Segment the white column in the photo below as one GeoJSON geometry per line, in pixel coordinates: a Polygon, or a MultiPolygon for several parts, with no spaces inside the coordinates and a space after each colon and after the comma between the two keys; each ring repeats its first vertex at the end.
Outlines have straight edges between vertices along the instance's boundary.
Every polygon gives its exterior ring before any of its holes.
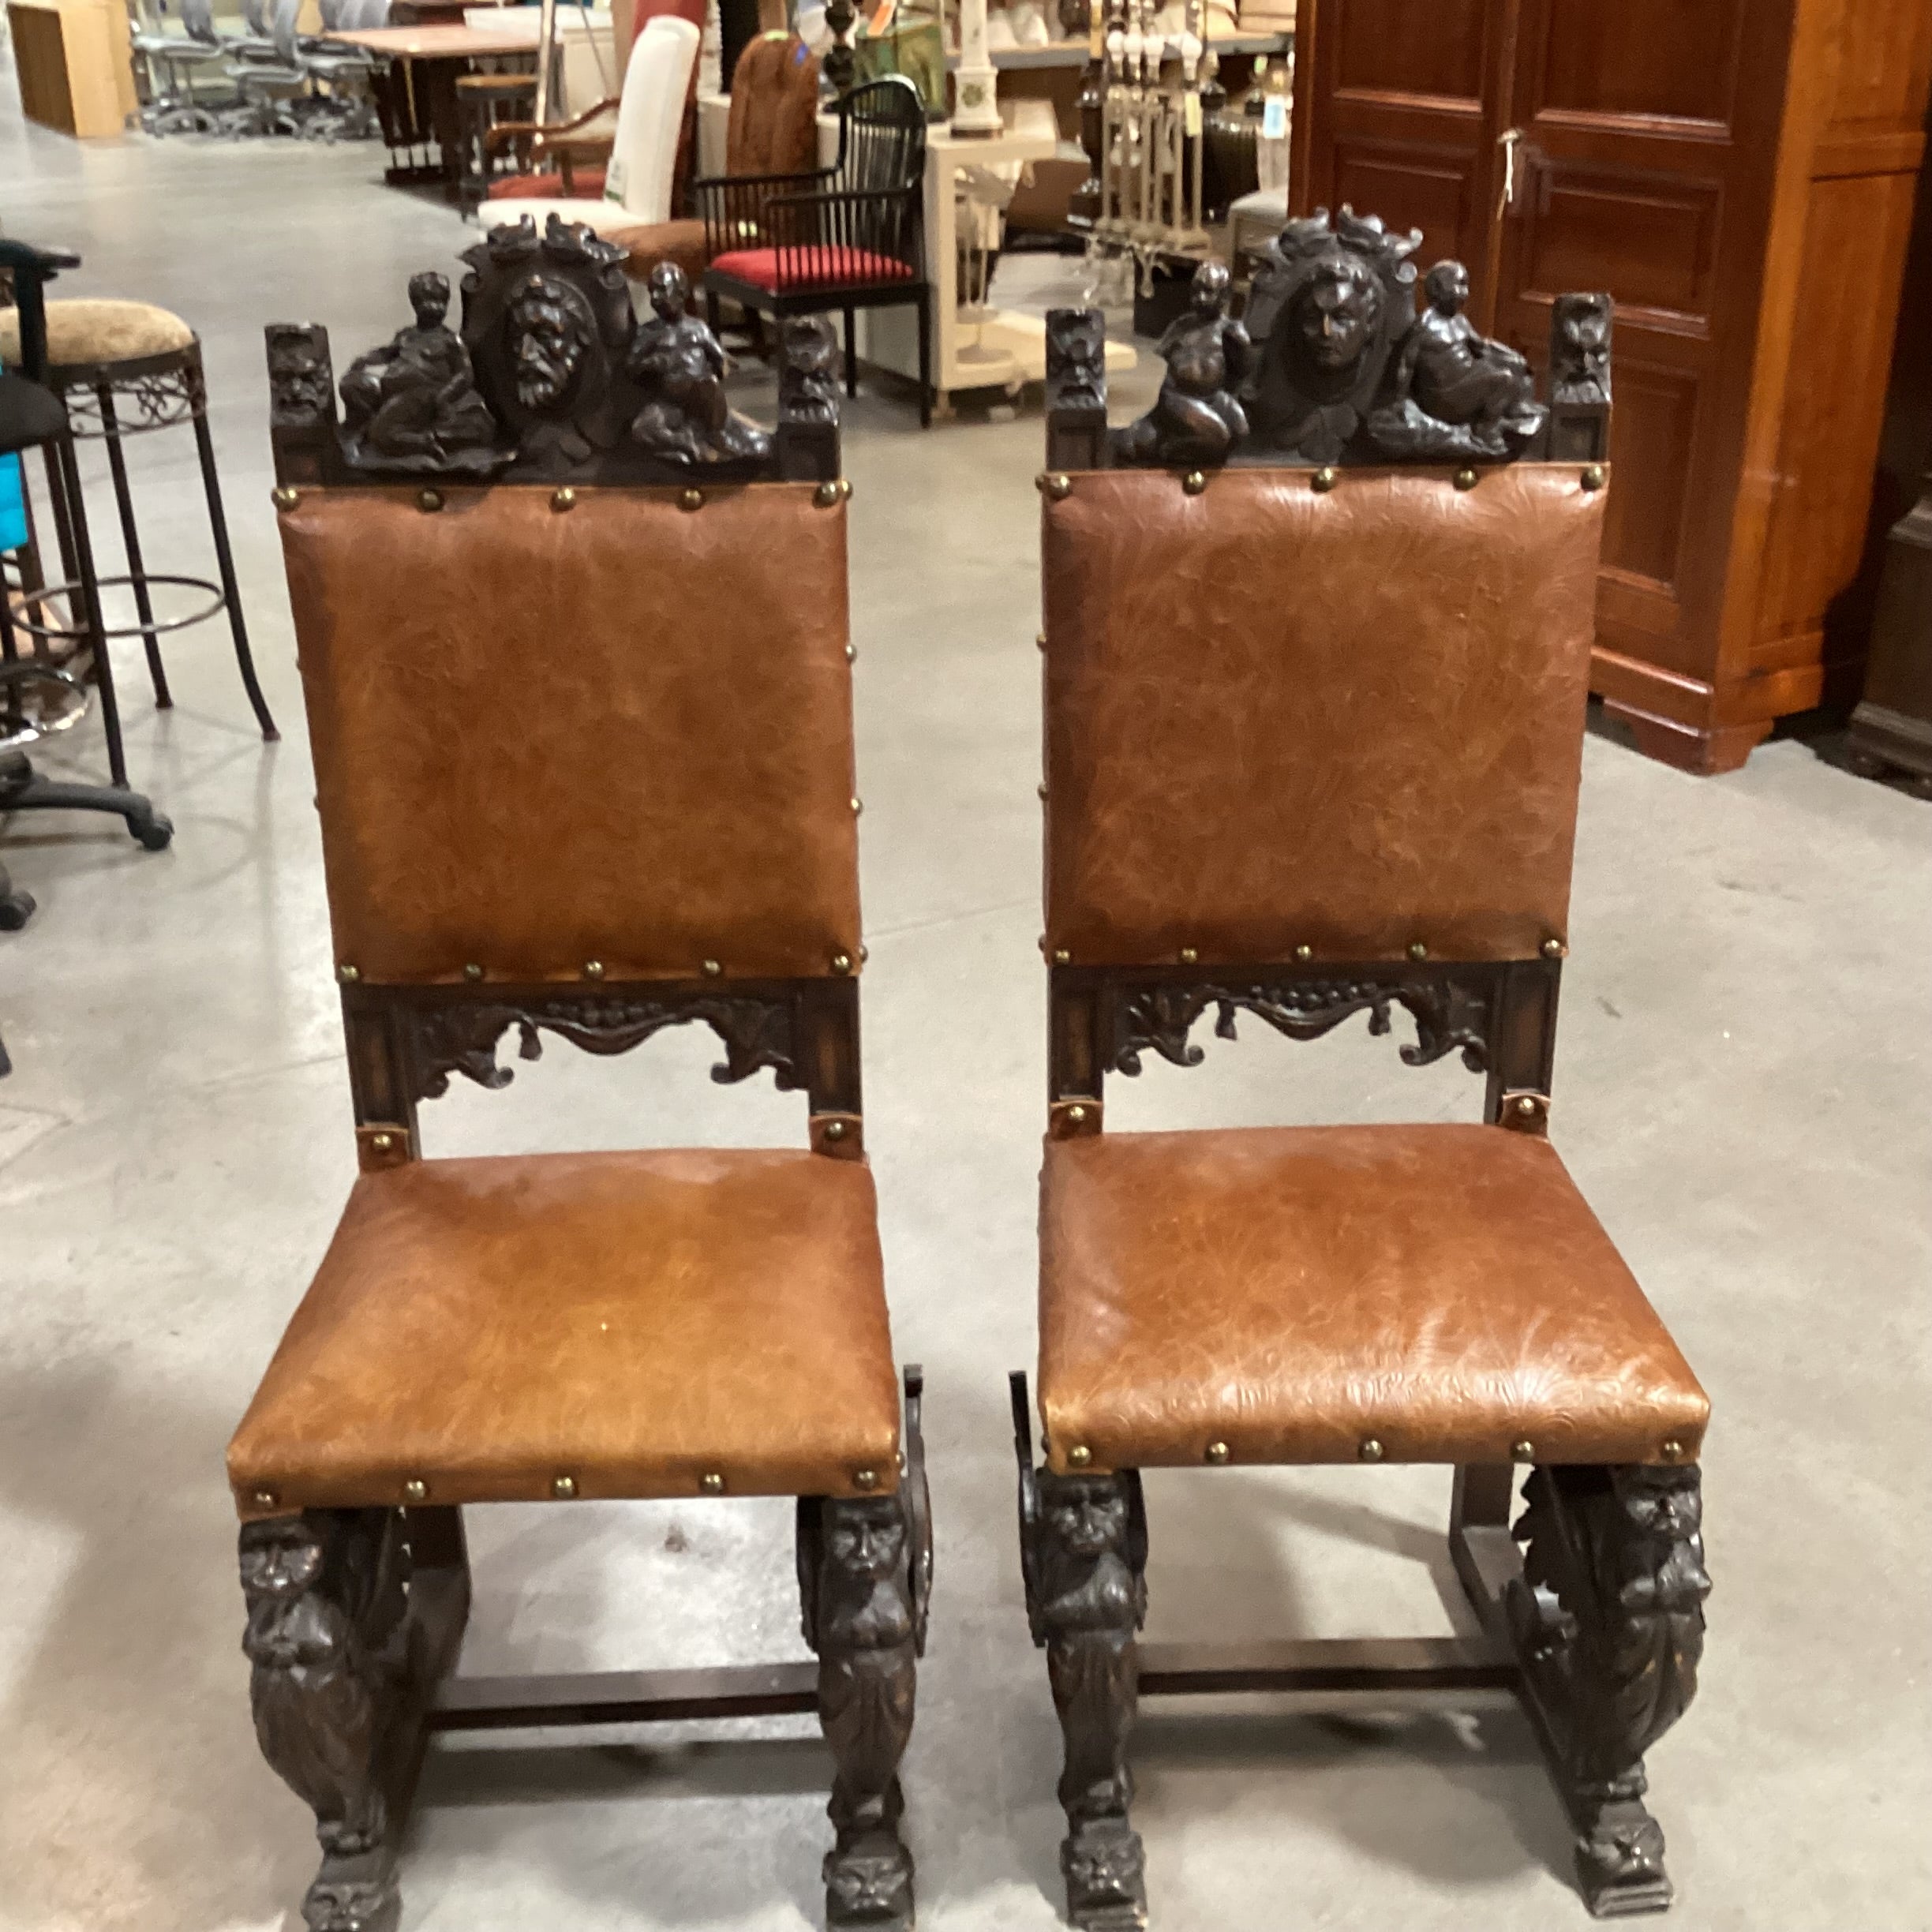
{"type": "Polygon", "coordinates": [[[955,109],[950,124],[954,133],[962,134],[998,134],[1002,128],[996,98],[997,78],[987,45],[987,0],[960,0],[960,63],[955,76],[955,109]]]}

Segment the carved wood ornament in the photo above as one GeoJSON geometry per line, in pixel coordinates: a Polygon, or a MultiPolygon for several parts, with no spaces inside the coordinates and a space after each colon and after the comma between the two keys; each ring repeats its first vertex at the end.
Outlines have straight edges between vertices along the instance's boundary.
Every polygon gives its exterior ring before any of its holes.
{"type": "Polygon", "coordinates": [[[837,1766],[828,1812],[836,1837],[823,1865],[828,1927],[911,1932],[915,1921],[914,1862],[900,1829],[904,1806],[897,1769],[910,1737],[915,1713],[916,1661],[924,1652],[933,1573],[931,1520],[920,1423],[921,1376],[910,1368],[906,1379],[906,1459],[898,1492],[888,1496],[799,1500],[796,1548],[804,1639],[818,1657],[820,1722],[837,1766]]]}
{"type": "Polygon", "coordinates": [[[1191,311],[1172,324],[1157,346],[1167,371],[1155,406],[1133,425],[1104,432],[1105,368],[1095,354],[1104,324],[1098,310],[1054,310],[1047,316],[1049,466],[1054,470],[1125,466],[1205,469],[1226,465],[1488,464],[1524,459],[1602,459],[1609,399],[1610,298],[1594,294],[1559,295],[1553,306],[1551,397],[1538,402],[1530,365],[1515,348],[1481,335],[1462,313],[1470,294],[1466,270],[1451,260],[1428,269],[1417,308],[1418,230],[1399,235],[1345,206],[1332,218],[1326,209],[1286,223],[1255,274],[1244,318],[1230,318],[1228,271],[1210,261],[1196,271],[1191,311]]]}
{"type": "Polygon", "coordinates": [[[434,271],[417,275],[408,285],[415,321],[354,361],[341,383],[343,420],[336,421],[328,331],[315,325],[275,324],[266,331],[278,479],[286,484],[421,480],[659,484],[837,478],[837,348],[824,316],[791,317],[781,335],[778,428],[769,432],[731,408],[725,394],[726,356],[706,323],[688,313],[689,284],[676,264],[660,264],[647,284],[652,313],[641,321],[633,314],[622,249],[552,213],[541,235],[530,217],[496,228],[465,253],[461,331],[447,327],[448,281],[434,271]]]}
{"type": "Polygon", "coordinates": [[[417,1596],[403,1512],[376,1508],[317,1511],[246,1524],[240,1531],[239,1563],[247,1612],[243,1648],[251,1663],[251,1701],[257,1738],[267,1762],[314,1813],[323,1862],[301,1908],[309,1932],[391,1932],[399,1914],[395,1842],[408,1805],[423,1744],[423,1715],[436,1683],[453,1662],[467,1607],[467,1570],[449,1571],[455,1585],[417,1596]]]}
{"type": "Polygon", "coordinates": [[[1140,1632],[1146,1616],[1147,1518],[1138,1472],[1065,1477],[1033,1466],[1025,1376],[1016,1374],[1011,1383],[1017,1460],[1022,1571],[1030,1627],[1035,1645],[1046,1649],[1050,1690],[1062,1728],[1065,1756],[1058,1793],[1069,1827],[1060,1852],[1069,1922],[1085,1932],[1136,1932],[1148,1923],[1143,1847],[1129,1821],[1134,1782],[1126,1754],[1138,1705],[1140,1632]]]}
{"type": "Polygon", "coordinates": [[[1516,1539],[1525,1544],[1522,1576],[1511,1586],[1503,1604],[1524,1673],[1524,1692],[1576,1830],[1578,1883],[1593,1912],[1604,1916],[1661,1910],[1672,1900],[1661,1829],[1644,1806],[1643,1753],[1685,1713],[1695,1694],[1711,1581],[1703,1565],[1700,1472],[1696,1466],[1537,1467],[1528,1477],[1516,1539]]]}
{"type": "Polygon", "coordinates": [[[412,1051],[416,1099],[440,1098],[447,1091],[449,1075],[457,1073],[492,1091],[509,1085],[514,1070],[500,1065],[497,1057],[502,1036],[514,1025],[519,1034],[518,1058],[530,1062],[541,1057],[539,1028],[551,1030],[585,1051],[606,1055],[627,1052],[668,1027],[697,1021],[710,1025],[724,1046],[727,1058],[711,1071],[719,1084],[736,1083],[769,1068],[779,1091],[796,1091],[803,1083],[796,1073],[792,1005],[788,998],[743,995],[657,998],[628,993],[605,998],[571,994],[516,1003],[452,1004],[424,1009],[416,1016],[412,1051]]]}

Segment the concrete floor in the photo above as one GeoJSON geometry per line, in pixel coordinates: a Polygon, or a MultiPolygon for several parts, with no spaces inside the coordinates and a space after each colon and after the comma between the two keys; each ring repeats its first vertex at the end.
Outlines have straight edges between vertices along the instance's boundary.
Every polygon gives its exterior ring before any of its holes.
{"type": "MultiPolygon", "coordinates": [[[[61,291],[133,295],[174,307],[202,331],[249,623],[286,743],[264,750],[215,629],[171,646],[178,708],[155,713],[134,653],[121,658],[132,766],[178,826],[170,852],[147,856],[105,820],[15,820],[0,851],[41,908],[24,934],[0,936],[0,1024],[17,1064],[0,1111],[0,1926],[109,1932],[288,1927],[315,1859],[307,1815],[260,1762],[250,1732],[223,1444],[326,1240],[354,1166],[301,711],[270,504],[260,325],[304,316],[331,324],[340,363],[406,320],[403,279],[464,244],[453,215],[376,185],[376,149],[71,142],[21,126],[0,73],[0,221],[87,257],[61,291]]],[[[1712,1630],[1699,1703],[1650,1759],[1686,1930],[1932,1927],[1925,1396],[1932,1257],[1932,810],[1774,743],[1733,777],[1698,782],[1594,739],[1589,743],[1557,1116],[1559,1144],[1715,1398],[1705,1479],[1712,1630]]],[[[1036,414],[917,430],[903,398],[868,394],[848,415],[867,937],[867,1109],[899,1350],[927,1365],[940,1578],[908,1787],[927,1925],[1045,1930],[1057,1923],[1056,1728],[1019,1602],[1003,1372],[1032,1356],[1033,1185],[1044,1089],[1037,900],[1036,414]]],[[[1387,1720],[1163,1709],[1146,1717],[1136,1756],[1155,1923],[1166,1932],[1290,1925],[1544,1932],[1581,1925],[1563,1820],[1513,1709],[1387,1720]]],[[[404,1869],[407,1927],[788,1927],[817,1923],[826,1758],[806,1721],[742,1726],[727,1740],[434,1754],[404,1869]]],[[[465,1663],[496,1670],[799,1655],[784,1504],[473,1511],[480,1596],[465,1663]]],[[[1153,1480],[1152,1634],[1431,1632],[1465,1621],[1441,1544],[1446,1472],[1323,1474],[1153,1480]]],[[[432,1154],[691,1139],[791,1144],[803,1129],[796,1099],[710,1085],[710,1042],[687,1033],[615,1064],[553,1048],[500,1095],[466,1087],[425,1115],[432,1154]]],[[[1413,1073],[1358,1028],[1309,1047],[1258,1036],[1112,1088],[1110,1125],[1471,1118],[1480,1089],[1455,1063],[1413,1073]]],[[[191,444],[178,432],[134,452],[153,564],[203,554],[191,444]]],[[[92,768],[91,732],[52,762],[92,768]]]]}

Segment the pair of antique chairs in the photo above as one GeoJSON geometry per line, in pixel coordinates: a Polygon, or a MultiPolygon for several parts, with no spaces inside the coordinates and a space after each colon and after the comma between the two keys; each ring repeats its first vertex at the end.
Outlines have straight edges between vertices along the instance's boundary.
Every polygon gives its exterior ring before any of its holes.
{"type": "MultiPolygon", "coordinates": [[[[860,1096],[856,810],[835,350],[822,321],[788,325],[775,432],[731,414],[713,343],[667,279],[650,320],[632,320],[618,249],[556,224],[498,230],[470,252],[460,336],[418,295],[419,321],[334,383],[324,331],[269,330],[278,504],[306,691],[361,1172],[329,1249],[230,1447],[257,1734],[270,1762],[315,1810],[324,1858],[303,1911],[315,1932],[393,1926],[396,1843],[427,1737],[436,1731],[818,1711],[834,1762],[826,1911],[833,1926],[909,1927],[914,1904],[899,1785],[933,1573],[916,1369],[895,1378],[860,1096]],[[461,1510],[474,1503],[792,1495],[808,1664],[575,1679],[475,1679],[454,1674],[470,1593],[461,1510]],[[496,1088],[506,1033],[615,1054],[693,1020],[720,1035],[727,1082],[765,1071],[808,1099],[808,1147],[422,1159],[416,1108],[458,1074],[496,1088]],[[524,704],[522,642],[545,637],[549,701],[524,704]]],[[[1546,1140],[1609,402],[1606,301],[1559,301],[1551,402],[1447,299],[1417,318],[1405,242],[1345,215],[1283,234],[1241,328],[1208,271],[1148,419],[1108,429],[1099,316],[1054,315],[1043,521],[1050,1098],[1041,1205],[1039,1402],[1046,1462],[1035,1468],[1024,1377],[1015,1377],[1025,1601],[1063,1725],[1067,1911],[1084,1928],[1147,1923],[1126,1747],[1139,1695],[1190,1690],[1518,1689],[1575,1823],[1584,1895],[1600,1913],[1657,1910],[1670,1897],[1640,1760],[1690,1697],[1703,1626],[1697,1460],[1705,1398],[1546,1140]],[[1455,1464],[1452,1551],[1484,1627],[1480,1638],[1144,1653],[1145,1468],[1362,1462],[1455,1464]],[[1456,1052],[1488,1075],[1487,1124],[1104,1135],[1103,1077],[1151,1050],[1190,1065],[1194,1022],[1246,1013],[1297,1039],[1402,1006],[1417,1021],[1413,1063],[1456,1052]],[[1530,1468],[1525,1518],[1509,1529],[1513,1465],[1530,1468]]]]}

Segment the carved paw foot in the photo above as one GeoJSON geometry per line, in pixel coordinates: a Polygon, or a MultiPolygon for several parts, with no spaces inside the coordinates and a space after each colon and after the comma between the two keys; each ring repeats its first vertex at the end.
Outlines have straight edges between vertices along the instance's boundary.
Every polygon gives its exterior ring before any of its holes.
{"type": "Polygon", "coordinates": [[[823,1866],[828,1928],[863,1927],[872,1932],[910,1932],[915,1920],[912,1858],[893,1831],[880,1829],[859,1835],[827,1854],[823,1866]]]}
{"type": "Polygon", "coordinates": [[[400,1900],[393,1858],[380,1847],[353,1855],[329,1855],[302,1903],[302,1917],[310,1932],[395,1932],[400,1915],[400,1900]]]}
{"type": "Polygon", "coordinates": [[[1664,1865],[1664,1841],[1662,1829],[1638,1799],[1627,1798],[1608,1801],[1583,1814],[1576,1843],[1576,1867],[1580,1890],[1592,1915],[1602,1919],[1664,1911],[1671,1904],[1674,1892],[1664,1865]]]}
{"type": "Polygon", "coordinates": [[[1142,1844],[1124,1818],[1088,1822],[1077,1825],[1062,1844],[1061,1861],[1067,1890],[1067,1917],[1084,1932],[1140,1932],[1148,1922],[1142,1844]]]}

